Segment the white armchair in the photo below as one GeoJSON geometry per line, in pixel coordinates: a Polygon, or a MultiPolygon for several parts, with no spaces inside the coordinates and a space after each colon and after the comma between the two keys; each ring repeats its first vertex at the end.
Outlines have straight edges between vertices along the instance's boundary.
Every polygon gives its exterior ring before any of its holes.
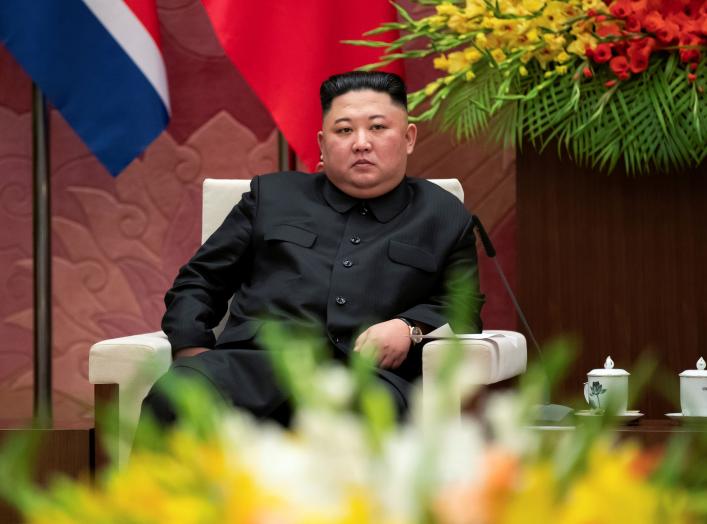
{"type": "MultiPolygon", "coordinates": [[[[169,369],[171,361],[171,347],[164,332],[159,332],[130,336],[98,342],[91,347],[89,355],[89,380],[95,387],[95,400],[98,406],[101,402],[117,400],[119,436],[117,450],[119,463],[124,463],[128,458],[136,424],[139,418],[142,401],[158,378],[169,369]]],[[[486,385],[495,383],[523,373],[526,368],[527,358],[525,337],[519,333],[511,331],[483,331],[484,337],[464,340],[463,345],[462,369],[471,376],[474,383],[486,385]]],[[[233,206],[249,188],[250,180],[229,180],[205,179],[203,187],[202,242],[206,240],[221,223],[233,206]]],[[[446,341],[436,340],[425,345],[423,349],[423,394],[449,346],[446,341]]],[[[463,202],[463,190],[458,180],[454,179],[431,180],[450,192],[463,202]]],[[[218,334],[223,328],[225,320],[214,331],[218,334]]],[[[461,406],[461,391],[458,398],[461,406]]]]}

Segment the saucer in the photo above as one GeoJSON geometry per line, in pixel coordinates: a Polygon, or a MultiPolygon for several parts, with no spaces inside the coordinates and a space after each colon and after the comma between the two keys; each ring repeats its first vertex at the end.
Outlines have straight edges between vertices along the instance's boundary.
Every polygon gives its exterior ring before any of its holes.
{"type": "Polygon", "coordinates": [[[688,416],[681,413],[667,413],[664,415],[673,420],[675,420],[685,424],[707,424],[707,417],[699,416],[688,416]]]}
{"type": "MultiPolygon", "coordinates": [[[[628,410],[623,412],[615,414],[612,418],[624,422],[629,422],[634,421],[644,416],[645,415],[638,410],[628,410]]],[[[583,417],[601,417],[604,415],[601,413],[597,413],[591,410],[579,410],[575,411],[575,415],[583,417]]]]}

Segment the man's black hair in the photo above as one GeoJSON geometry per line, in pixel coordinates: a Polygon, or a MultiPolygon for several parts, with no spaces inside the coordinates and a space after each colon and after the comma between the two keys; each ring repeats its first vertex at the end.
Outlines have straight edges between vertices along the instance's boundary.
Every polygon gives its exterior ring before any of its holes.
{"type": "Polygon", "coordinates": [[[327,113],[330,109],[334,98],[345,94],[350,91],[371,90],[389,94],[393,102],[401,106],[407,111],[407,98],[406,87],[401,77],[393,73],[373,71],[369,72],[363,71],[354,71],[331,76],[320,85],[320,97],[323,115],[327,113]]]}

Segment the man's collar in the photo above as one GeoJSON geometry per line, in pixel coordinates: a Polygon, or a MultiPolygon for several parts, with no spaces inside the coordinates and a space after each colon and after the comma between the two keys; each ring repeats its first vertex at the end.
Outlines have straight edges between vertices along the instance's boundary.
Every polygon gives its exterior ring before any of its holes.
{"type": "Polygon", "coordinates": [[[365,200],[355,198],[343,192],[328,180],[325,175],[325,181],[323,191],[324,198],[331,207],[340,213],[346,213],[357,204],[366,205],[379,222],[385,223],[391,220],[406,208],[410,200],[410,191],[405,177],[399,185],[387,193],[373,199],[365,200]]]}

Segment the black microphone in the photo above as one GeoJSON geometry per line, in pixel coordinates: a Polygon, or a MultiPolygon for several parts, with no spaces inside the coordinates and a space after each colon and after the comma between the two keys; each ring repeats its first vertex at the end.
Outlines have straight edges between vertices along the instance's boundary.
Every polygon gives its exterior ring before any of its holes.
{"type": "MultiPolygon", "coordinates": [[[[491,240],[478,216],[472,214],[472,229],[477,231],[487,257],[493,260],[494,264],[504,286],[525,329],[528,334],[537,353],[542,363],[544,363],[543,355],[540,347],[513,291],[496,257],[496,251],[491,240]]],[[[537,406],[536,417],[537,421],[559,422],[572,412],[572,408],[566,406],[554,404],[546,404],[537,406]]],[[[546,397],[549,398],[549,394],[546,390],[546,397]]]]}

